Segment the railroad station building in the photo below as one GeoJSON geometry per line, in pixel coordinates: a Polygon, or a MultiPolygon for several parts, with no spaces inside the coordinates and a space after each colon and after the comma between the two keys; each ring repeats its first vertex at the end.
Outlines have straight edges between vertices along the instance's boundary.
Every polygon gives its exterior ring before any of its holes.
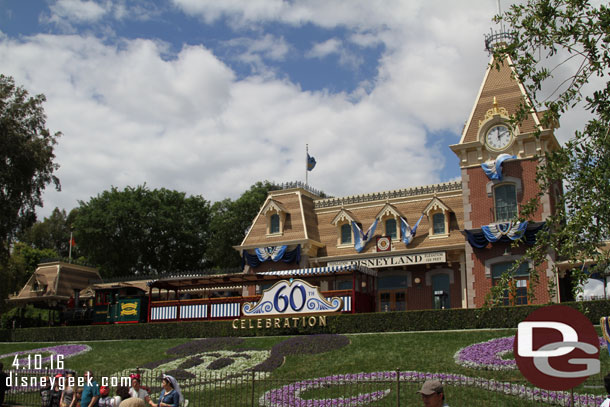
{"type": "MultiPolygon", "coordinates": [[[[390,311],[441,308],[473,308],[482,306],[492,287],[506,270],[525,253],[527,244],[534,241],[536,233],[554,209],[557,195],[563,193],[559,184],[543,195],[540,208],[530,222],[518,223],[516,217],[521,207],[539,193],[535,175],[540,158],[559,147],[552,128],[543,128],[540,121],[541,113],[533,111],[521,125],[513,126],[509,120],[521,102],[530,103],[524,88],[515,77],[511,60],[506,60],[497,67],[491,60],[459,140],[450,147],[459,159],[461,174],[459,181],[351,196],[327,198],[303,183],[270,192],[241,244],[235,247],[244,259],[245,273],[260,274],[303,268],[327,270],[352,263],[377,271],[375,311],[390,311]],[[522,241],[518,247],[511,247],[514,239],[522,241]]],[[[554,258],[550,254],[546,263],[539,267],[540,280],[536,287],[536,303],[560,302],[559,292],[551,299],[547,287],[550,282],[563,287],[562,276],[552,272],[554,258]]],[[[528,304],[529,271],[534,265],[527,259],[513,275],[514,288],[505,297],[506,304],[528,304]]],[[[321,273],[317,283],[322,291],[343,290],[347,288],[366,289],[366,281],[351,281],[350,276],[321,273]]],[[[245,287],[243,295],[258,295],[267,286],[245,287]]]]}

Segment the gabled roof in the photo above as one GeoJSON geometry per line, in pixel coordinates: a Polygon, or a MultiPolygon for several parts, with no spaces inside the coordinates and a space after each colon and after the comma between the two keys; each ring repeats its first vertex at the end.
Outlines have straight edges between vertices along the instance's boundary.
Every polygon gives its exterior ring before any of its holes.
{"type": "Polygon", "coordinates": [[[394,206],[388,203],[386,203],[384,207],[377,213],[376,218],[380,219],[385,216],[394,216],[398,218],[404,218],[404,215],[397,210],[394,206]]]}
{"type": "Polygon", "coordinates": [[[294,189],[270,191],[269,195],[253,221],[249,230],[240,245],[233,248],[241,251],[245,247],[262,247],[286,244],[292,244],[297,241],[311,241],[319,246],[319,233],[317,229],[317,222],[312,195],[302,188],[292,188],[294,189]],[[266,215],[270,211],[276,211],[286,215],[282,227],[281,233],[269,235],[267,226],[268,220],[266,215]]]}
{"type": "Polygon", "coordinates": [[[443,211],[447,212],[451,212],[451,209],[446,205],[438,198],[434,197],[426,207],[423,212],[427,215],[429,215],[429,212],[433,210],[441,209],[443,211]]]}
{"type": "Polygon", "coordinates": [[[21,290],[18,295],[9,297],[8,301],[15,303],[46,303],[48,304],[66,301],[75,294],[75,290],[82,290],[94,282],[101,281],[100,273],[93,268],[92,268],[59,261],[39,264],[36,270],[25,285],[21,290]]]}
{"type": "Polygon", "coordinates": [[[346,221],[350,222],[355,222],[355,218],[351,212],[343,208],[342,207],[338,214],[334,217],[331,223],[336,226],[339,222],[346,221]]]}
{"type": "Polygon", "coordinates": [[[283,205],[279,202],[273,199],[268,199],[266,203],[262,208],[261,213],[262,215],[266,215],[268,211],[275,211],[279,213],[287,213],[287,211],[283,205]]]}

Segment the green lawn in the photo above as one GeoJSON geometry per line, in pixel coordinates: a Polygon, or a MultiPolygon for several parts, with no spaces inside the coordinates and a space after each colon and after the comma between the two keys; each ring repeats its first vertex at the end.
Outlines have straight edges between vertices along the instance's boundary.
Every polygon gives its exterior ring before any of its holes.
{"type": "MultiPolygon", "coordinates": [[[[267,391],[306,379],[313,379],[334,375],[380,372],[408,371],[462,375],[469,378],[493,379],[504,382],[527,384],[517,369],[500,371],[475,369],[457,365],[453,355],[463,347],[495,338],[515,335],[515,330],[483,330],[474,331],[346,335],[345,346],[326,351],[320,344],[313,345],[313,353],[293,352],[291,346],[284,346],[285,355],[270,373],[251,381],[251,373],[233,374],[231,370],[218,370],[232,376],[229,385],[216,382],[205,387],[189,387],[189,383],[200,379],[183,379],[186,396],[200,405],[250,405],[267,391]]],[[[190,343],[192,339],[166,339],[162,340],[118,341],[103,341],[87,342],[92,351],[66,359],[65,366],[80,372],[86,369],[108,375],[122,371],[132,371],[136,368],[173,357],[165,351],[177,346],[190,343]]],[[[390,391],[381,400],[368,404],[383,406],[407,405],[421,402],[415,393],[422,379],[411,381],[401,378],[397,381],[395,376],[355,383],[325,384],[303,390],[299,395],[303,399],[354,397],[364,393],[390,391]]],[[[538,404],[496,391],[488,391],[472,384],[463,383],[459,385],[449,384],[445,389],[451,406],[470,405],[474,399],[477,405],[511,405],[518,406],[538,404]]],[[[279,348],[288,338],[284,337],[245,338],[241,343],[217,344],[212,348],[200,352],[222,364],[222,360],[251,362],[257,351],[270,351],[275,344],[279,348]]],[[[606,349],[600,351],[601,374],[590,378],[575,391],[582,393],[604,394],[601,377],[610,370],[610,358],[606,349]]],[[[55,343],[0,343],[0,355],[18,351],[29,350],[61,344],[55,343]]],[[[7,369],[11,366],[13,356],[1,359],[7,369]]],[[[159,384],[151,377],[149,385],[155,388],[159,384]]],[[[183,363],[190,357],[186,355],[176,363],[183,363]]],[[[299,336],[297,343],[309,341],[299,336]]],[[[162,370],[170,370],[167,364],[162,370]]],[[[203,367],[209,362],[201,362],[203,367]]]]}

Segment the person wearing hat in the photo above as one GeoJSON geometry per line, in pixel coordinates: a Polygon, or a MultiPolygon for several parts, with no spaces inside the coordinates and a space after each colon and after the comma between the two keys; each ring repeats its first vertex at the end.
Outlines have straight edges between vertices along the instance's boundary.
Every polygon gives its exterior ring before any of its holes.
{"type": "Polygon", "coordinates": [[[184,400],[179,385],[174,377],[169,375],[163,375],[162,382],[162,391],[158,402],[156,405],[152,400],[148,402],[151,407],[178,407],[183,404],[184,400]]]}
{"type": "Polygon", "coordinates": [[[422,388],[417,392],[421,395],[424,406],[429,407],[449,407],[445,402],[445,398],[444,394],[443,387],[440,381],[436,380],[427,380],[422,386],[422,388]]]}
{"type": "Polygon", "coordinates": [[[110,390],[108,386],[101,386],[99,391],[100,393],[100,398],[98,401],[98,407],[118,407],[122,399],[120,395],[118,395],[118,389],[116,396],[110,396],[110,390]]]}

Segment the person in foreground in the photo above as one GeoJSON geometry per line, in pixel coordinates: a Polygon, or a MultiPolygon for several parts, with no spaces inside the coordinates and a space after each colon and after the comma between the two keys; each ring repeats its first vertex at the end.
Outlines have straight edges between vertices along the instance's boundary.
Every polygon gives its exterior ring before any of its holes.
{"type": "Polygon", "coordinates": [[[427,380],[422,386],[422,388],[417,392],[421,395],[424,406],[429,407],[449,407],[445,402],[445,397],[442,385],[440,381],[436,380],[427,380]]]}
{"type": "Polygon", "coordinates": [[[180,390],[180,388],[175,378],[169,375],[163,375],[162,382],[162,391],[159,400],[157,404],[153,403],[152,400],[148,403],[153,407],[179,407],[183,403],[184,399],[180,390]]]}
{"type": "Polygon", "coordinates": [[[82,390],[81,407],[98,407],[98,401],[100,396],[99,387],[98,383],[93,379],[93,375],[91,371],[85,371],[84,376],[85,381],[87,381],[82,390]],[[91,385],[87,382],[90,380],[91,385]]]}

